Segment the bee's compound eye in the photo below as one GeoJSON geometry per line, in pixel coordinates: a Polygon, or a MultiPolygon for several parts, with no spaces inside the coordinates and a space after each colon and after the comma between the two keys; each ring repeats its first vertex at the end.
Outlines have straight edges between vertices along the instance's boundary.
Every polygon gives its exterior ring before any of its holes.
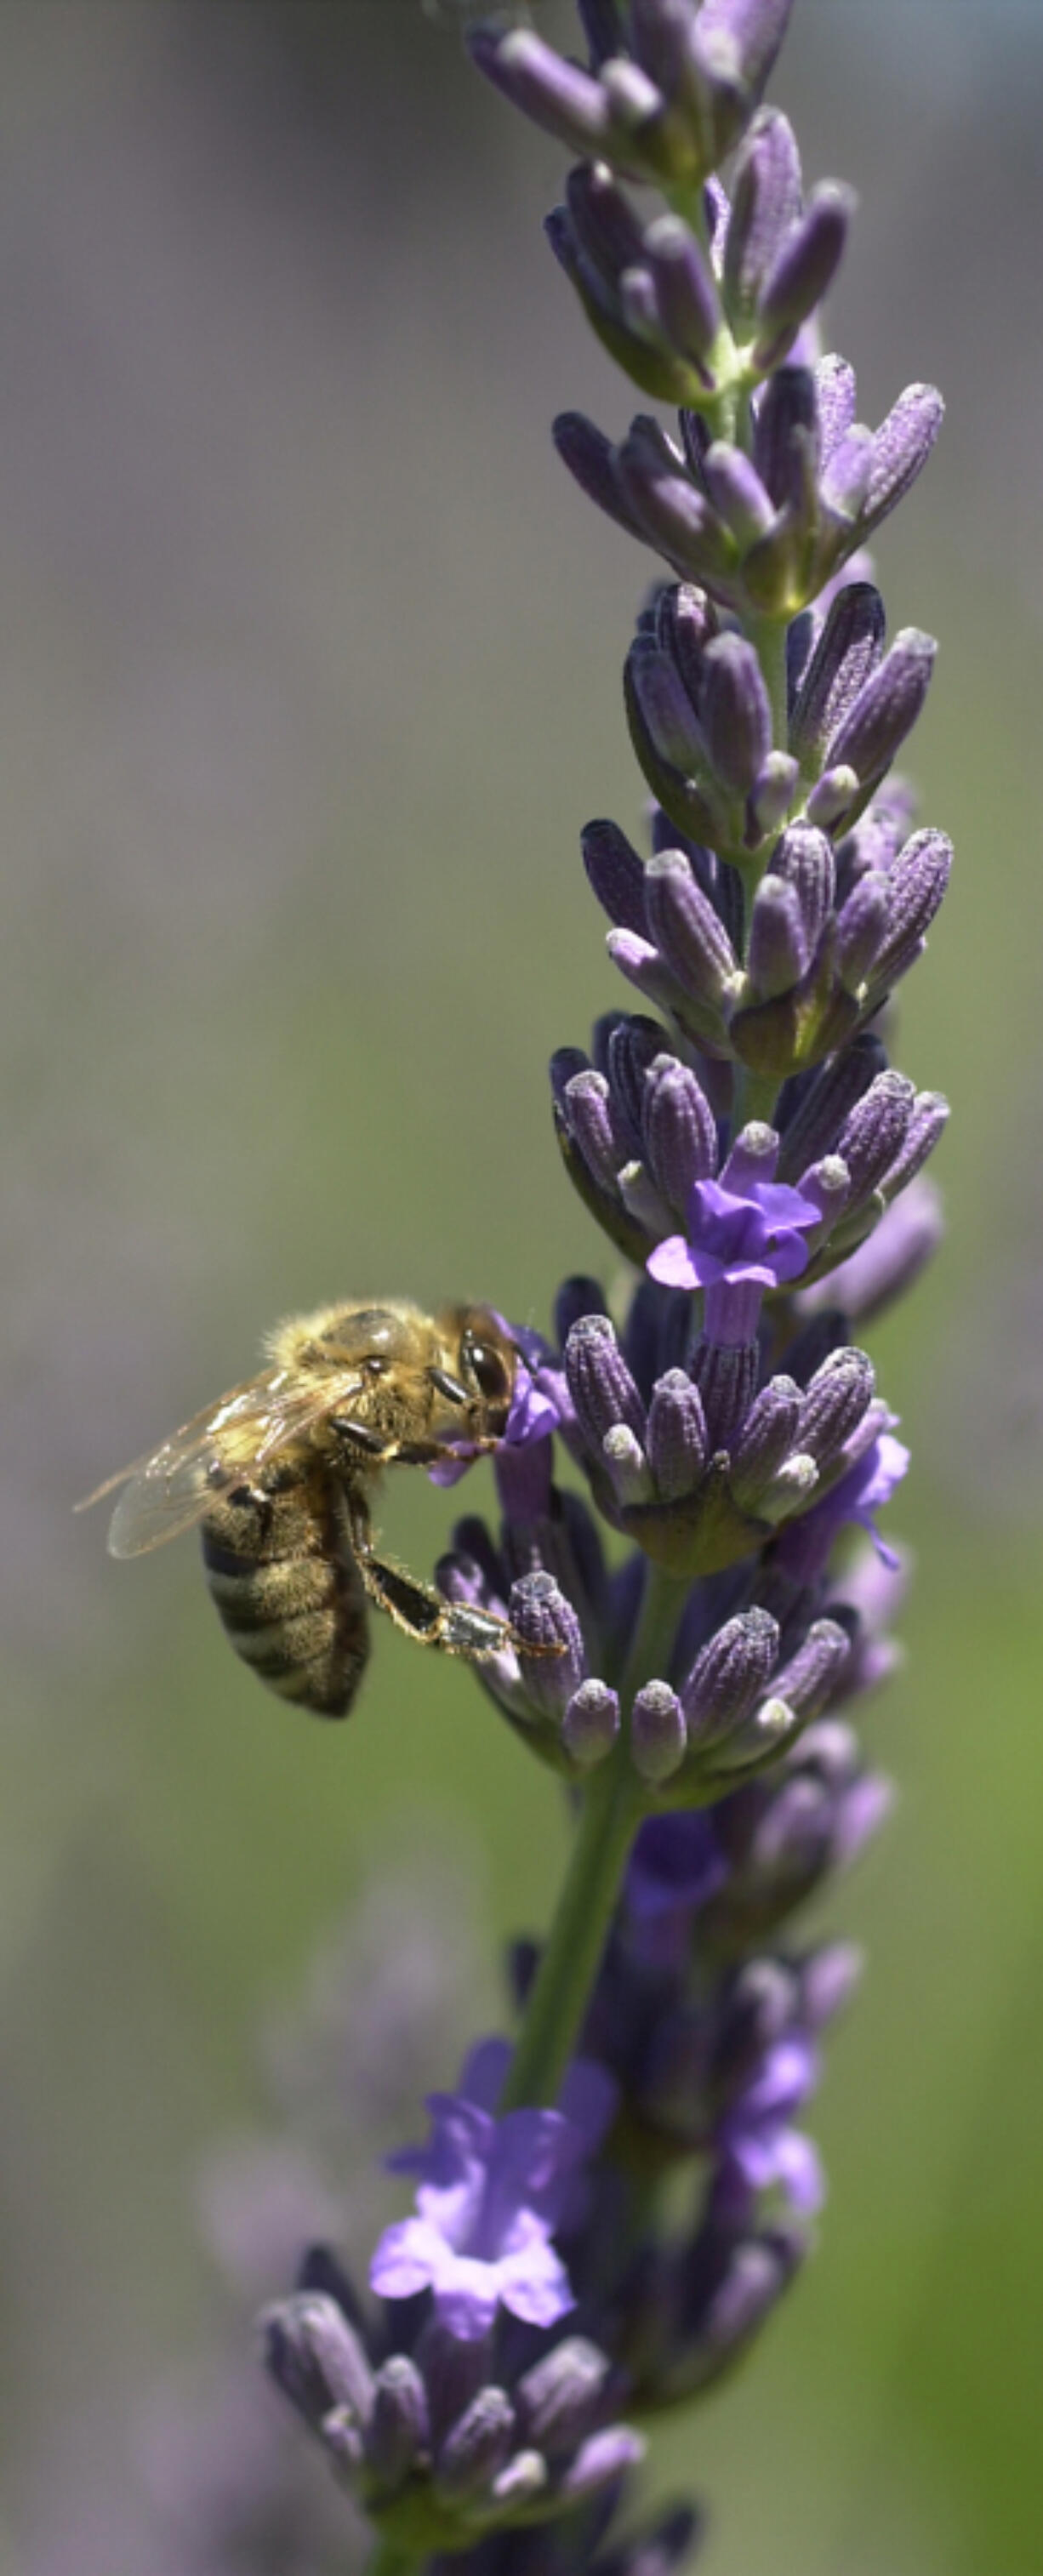
{"type": "Polygon", "coordinates": [[[495,1346],[468,1338],[465,1355],[469,1369],[485,1399],[490,1402],[504,1403],[508,1400],[511,1389],[511,1372],[504,1356],[495,1346]]]}

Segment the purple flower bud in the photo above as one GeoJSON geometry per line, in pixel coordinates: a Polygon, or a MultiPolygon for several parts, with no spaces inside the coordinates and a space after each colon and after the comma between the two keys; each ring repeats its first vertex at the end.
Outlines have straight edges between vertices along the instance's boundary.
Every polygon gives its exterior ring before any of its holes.
{"type": "MultiPolygon", "coordinates": [[[[779,1538],[777,1563],[781,1571],[802,1583],[815,1581],[825,1568],[838,1530],[851,1524],[867,1529],[885,1564],[897,1565],[898,1560],[879,1536],[874,1515],[887,1503],[907,1470],[910,1453],[885,1429],[803,1517],[793,1520],[779,1538]]],[[[855,1441],[856,1448],[867,1428],[873,1429],[875,1408],[871,1408],[855,1441]]]]}
{"type": "Polygon", "coordinates": [[[716,1125],[702,1089],[688,1067],[668,1056],[655,1060],[646,1077],[644,1109],[644,1141],[647,1158],[656,1184],[670,1209],[684,1215],[695,1181],[709,1176],[716,1169],[717,1151],[716,1125]]]}
{"type": "Polygon", "coordinates": [[[695,996],[716,1008],[739,984],[739,969],[731,941],[712,903],[695,880],[690,859],[680,850],[670,849],[653,856],[645,873],[646,931],[661,951],[670,969],[695,996]]]}
{"type": "Polygon", "coordinates": [[[850,530],[862,533],[862,511],[871,476],[873,451],[873,435],[863,424],[852,427],[834,448],[820,475],[820,494],[824,515],[839,524],[838,533],[844,557],[849,553],[849,545],[843,542],[850,530]]]}
{"type": "Polygon", "coordinates": [[[643,1150],[646,1079],[650,1068],[662,1052],[663,1031],[656,1022],[639,1016],[618,1014],[597,1027],[596,1042],[600,1050],[604,1030],[604,1062],[612,1097],[614,1121],[622,1140],[628,1141],[633,1155],[640,1156],[643,1150]]]}
{"type": "Polygon", "coordinates": [[[548,2484],[547,2467],[540,2454],[529,2448],[514,2453],[491,2483],[488,2493],[487,2505],[508,2516],[521,2516],[544,2495],[548,2484]]]}
{"type": "Polygon", "coordinates": [[[875,1391],[875,1372],[867,1354],[851,1347],[834,1351],[812,1377],[802,1405],[796,1446],[824,1469],[831,1465],[845,1442],[861,1422],[875,1391]]]}
{"type": "Polygon", "coordinates": [[[887,874],[887,919],[885,936],[875,962],[874,982],[883,987],[895,982],[920,951],[927,932],[941,904],[949,880],[953,857],[951,841],[940,831],[925,829],[913,835],[899,852],[887,874]]]}
{"type": "Polygon", "coordinates": [[[752,462],[740,448],[722,440],[715,440],[710,446],[703,461],[704,480],[712,503],[743,551],[766,534],[774,518],[772,501],[752,462]]]}
{"type": "Polygon", "coordinates": [[[647,542],[646,529],[626,499],[617,470],[612,442],[580,412],[564,412],[552,422],[552,436],[558,453],[582,491],[627,533],[642,542],[647,542]]]}
{"type": "Polygon", "coordinates": [[[778,364],[791,345],[802,323],[827,293],[843,253],[854,202],[853,191],[829,180],[813,189],[806,211],[782,245],[759,299],[753,363],[761,374],[778,364]]]}
{"type": "Polygon", "coordinates": [[[754,435],[754,464],[776,508],[802,496],[804,475],[803,454],[817,455],[817,409],[814,377],[806,367],[781,367],[766,383],[758,406],[754,435]]]}
{"type": "Polygon", "coordinates": [[[740,1508],[755,1512],[762,1489],[770,1482],[794,1446],[802,1401],[801,1392],[793,1379],[779,1373],[762,1388],[749,1411],[733,1451],[730,1479],[732,1492],[740,1508]]]}
{"type": "Polygon", "coordinates": [[[867,1031],[806,1081],[792,1110],[784,1097],[782,1116],[779,1176],[796,1183],[804,1170],[825,1153],[839,1150],[838,1139],[848,1115],[886,1063],[880,1042],[873,1033],[867,1031]]]}
{"type": "MultiPolygon", "coordinates": [[[[655,610],[655,631],[662,646],[671,657],[698,717],[701,706],[704,677],[704,656],[707,643],[720,631],[716,611],[706,592],[681,581],[658,595],[655,610]]],[[[703,852],[704,861],[712,867],[709,853],[703,852]]],[[[699,854],[689,849],[689,855],[695,860],[699,854]]],[[[704,890],[710,890],[704,878],[704,890]]]]}
{"type": "Polygon", "coordinates": [[[795,136],[787,118],[777,109],[761,108],[753,120],[737,157],[732,190],[732,208],[725,241],[723,283],[729,318],[740,337],[748,336],[762,293],[782,244],[801,215],[801,167],[795,136]]]}
{"type": "Polygon", "coordinates": [[[804,674],[790,724],[790,744],[804,767],[818,760],[882,659],[886,623],[882,599],[872,584],[850,582],[838,592],[829,609],[816,646],[804,674]]]}
{"type": "Polygon", "coordinates": [[[644,538],[662,552],[672,564],[698,581],[720,578],[728,569],[729,555],[725,534],[709,501],[687,478],[682,463],[660,430],[654,439],[648,432],[657,425],[636,421],[616,452],[615,468],[627,508],[637,520],[644,538]]]}
{"type": "Polygon", "coordinates": [[[580,1684],[567,1703],[561,1721],[561,1741],[574,1762],[582,1769],[593,1767],[610,1752],[618,1735],[620,1722],[618,1695],[599,1679],[592,1677],[580,1684]]]}
{"type": "Polygon", "coordinates": [[[793,804],[799,774],[797,761],[790,754],[774,749],[768,753],[750,792],[745,840],[752,849],[765,834],[776,829],[793,804]]]}
{"type": "Polygon", "coordinates": [[[628,931],[619,930],[608,933],[606,946],[613,963],[637,991],[663,1011],[683,1024],[717,1022],[717,1015],[688,994],[665,963],[658,949],[628,931]]]}
{"type": "Polygon", "coordinates": [[[799,897],[795,888],[770,872],[761,878],[752,907],[746,969],[753,997],[760,1002],[789,991],[802,979],[810,959],[799,897]]]}
{"type": "Polygon", "coordinates": [[[918,717],[928,692],[936,650],[934,640],[916,628],[901,629],[888,653],[850,705],[828,745],[827,767],[850,766],[862,782],[877,781],[889,766],[918,717]]]}
{"type": "Polygon", "coordinates": [[[693,234],[679,217],[667,214],[655,219],[646,229],[643,246],[651,268],[659,313],[666,335],[682,356],[694,362],[708,388],[715,382],[707,364],[720,324],[720,310],[713,273],[693,234]]]}
{"type": "MultiPolygon", "coordinates": [[[[645,72],[667,99],[676,102],[693,88],[690,47],[687,40],[690,34],[692,14],[690,7],[677,5],[677,0],[635,0],[629,10],[630,47],[645,72]]],[[[621,44],[615,51],[624,51],[621,44]]]]}
{"type": "Polygon", "coordinates": [[[591,1071],[590,1059],[582,1049],[571,1047],[563,1047],[556,1050],[550,1061],[549,1070],[553,1095],[558,1108],[564,1110],[566,1086],[574,1075],[591,1071]]]}
{"type": "Polygon", "coordinates": [[[888,872],[907,834],[915,813],[915,800],[908,782],[892,776],[883,782],[868,806],[846,833],[837,850],[838,880],[842,892],[846,892],[859,876],[871,869],[888,872]]]}
{"type": "Polygon", "coordinates": [[[702,733],[696,723],[691,703],[673,663],[648,636],[639,635],[631,646],[626,662],[626,677],[655,754],[683,775],[701,766],[705,756],[702,733]]]}
{"type": "Polygon", "coordinates": [[[519,1666],[526,1695],[545,1717],[558,1718],[584,1677],[585,1659],[581,1628],[575,1612],[550,1573],[536,1570],[512,1584],[509,1599],[509,1614],[516,1642],[519,1666]]]}
{"type": "Polygon", "coordinates": [[[592,1069],[586,1069],[570,1076],[564,1087],[562,1104],[568,1129],[597,1185],[611,1197],[616,1193],[616,1176],[620,1157],[610,1112],[609,1085],[604,1076],[592,1069]]]}
{"type": "Polygon", "coordinates": [[[267,2367],[281,2389],[307,2421],[316,2427],[332,2408],[345,2407],[363,2430],[368,2423],[374,2400],[374,2378],[360,2339],[333,2298],[316,2292],[304,2292],[268,2307],[262,2319],[267,2367]]]}
{"type": "Polygon", "coordinates": [[[826,464],[855,421],[856,383],[854,371],[848,362],[834,353],[828,353],[818,360],[814,370],[814,376],[822,460],[826,464]]]}
{"type": "Polygon", "coordinates": [[[505,2389],[489,2384],[478,2392],[467,2409],[452,2427],[435,2458],[435,2481],[438,2492],[454,2502],[479,2496],[489,2486],[510,2455],[515,2435],[514,2411],[505,2389]]]}
{"type": "Polygon", "coordinates": [[[746,1420],[755,1392],[759,1357],[756,1342],[733,1344],[710,1341],[704,1338],[697,1347],[692,1364],[705,1415],[708,1443],[712,1454],[728,1449],[746,1420]]]}
{"type": "Polygon", "coordinates": [[[829,1236],[846,1210],[850,1196],[850,1181],[846,1166],[839,1156],[827,1156],[807,1170],[802,1176],[800,1185],[801,1195],[819,1207],[821,1218],[821,1240],[829,1236]]]}
{"type": "Polygon", "coordinates": [[[586,826],[581,837],[582,852],[588,880],[596,897],[612,922],[641,936],[648,936],[645,892],[647,871],[644,863],[620,828],[609,820],[596,820],[586,826]]]}
{"type": "Polygon", "coordinates": [[[863,1968],[863,1955],[855,1943],[835,1942],[823,1946],[804,1962],[801,1984],[801,2015],[805,2026],[815,2033],[826,2027],[846,2006],[861,1979],[863,1968]]]}
{"type": "Polygon", "coordinates": [[[654,1385],[648,1417],[647,1452],[658,1495],[664,1502],[676,1501],[694,1492],[702,1478],[707,1461],[707,1432],[701,1397],[696,1386],[684,1370],[679,1368],[667,1372],[654,1385]]]}
{"type": "Polygon", "coordinates": [[[716,1812],[717,1828],[727,1856],[727,1877],[709,1896],[707,1935],[724,1946],[745,1948],[770,1936],[833,1870],[850,1862],[881,1820],[889,1803],[888,1783],[860,1769],[858,1741],[846,1726],[821,1722],[811,1727],[777,1770],[739,1788],[716,1812]]]}
{"type": "Polygon", "coordinates": [[[569,173],[567,184],[567,211],[580,246],[610,289],[615,287],[623,270],[641,263],[644,256],[644,235],[626,196],[604,163],[583,162],[569,173]]]}
{"type": "Polygon", "coordinates": [[[796,1733],[796,1722],[787,1702],[773,1694],[760,1703],[750,1716],[727,1737],[726,1741],[713,1749],[713,1769],[715,1773],[734,1774],[755,1765],[760,1766],[768,1756],[779,1753],[796,1733]]]}
{"type": "Polygon", "coordinates": [[[614,2425],[594,2433],[583,2443],[561,2479],[560,2493],[567,2498],[578,2499],[614,2483],[644,2459],[647,2446],[643,2435],[624,2425],[614,2425]]]}
{"type": "Polygon", "coordinates": [[[741,795],[749,792],[771,747],[772,729],[771,706],[755,647],[735,633],[725,633],[711,640],[704,655],[704,686],[702,717],[708,755],[716,773],[726,787],[741,795]]]}
{"type": "MultiPolygon", "coordinates": [[[[660,352],[672,373],[674,353],[668,349],[661,323],[656,288],[649,267],[643,263],[623,270],[618,282],[619,303],[624,322],[637,339],[646,340],[654,351],[660,352]]],[[[639,383],[646,381],[647,361],[642,361],[639,369],[630,368],[639,383]]]]}
{"type": "Polygon", "coordinates": [[[913,1085],[896,1071],[887,1070],[877,1075],[845,1120],[837,1138],[837,1150],[847,1166],[851,1182],[851,1209],[860,1208],[879,1186],[905,1141],[915,1096],[913,1085]]]}
{"type": "Polygon", "coordinates": [[[850,1257],[815,1286],[799,1293],[800,1309],[811,1313],[836,1304],[851,1321],[862,1323],[877,1319],[914,1281],[936,1250],[944,1229],[940,1198],[930,1182],[916,1178],[884,1215],[874,1230],[850,1257]]]}
{"type": "Polygon", "coordinates": [[[740,1130],[721,1170],[720,1179],[726,1188],[741,1195],[755,1190],[759,1184],[770,1184],[775,1178],[779,1152],[779,1138],[776,1132],[763,1121],[755,1120],[749,1122],[740,1130]]]}
{"type": "Polygon", "coordinates": [[[647,77],[638,62],[616,55],[602,65],[602,78],[616,122],[625,140],[633,140],[639,151],[644,144],[644,158],[658,162],[667,156],[656,152],[657,136],[654,129],[661,120],[662,99],[657,84],[647,77]]]}
{"type": "Polygon", "coordinates": [[[847,813],[857,797],[861,783],[857,772],[850,762],[835,763],[823,772],[808,796],[806,804],[807,819],[816,826],[828,831],[834,828],[847,813]]]}
{"type": "Polygon", "coordinates": [[[888,912],[888,879],[881,871],[871,870],[857,880],[838,915],[833,953],[836,970],[845,989],[854,994],[859,993],[869,978],[884,939],[888,912]]]}
{"type": "Polygon", "coordinates": [[[805,938],[809,955],[814,956],[834,903],[835,893],[835,863],[830,843],[824,834],[803,823],[794,823],[783,832],[771,856],[771,873],[793,887],[799,898],[805,938]]]}
{"type": "Polygon", "coordinates": [[[488,2378],[492,2363],[491,2319],[484,2330],[465,2339],[450,2329],[436,2308],[423,2325],[413,2347],[414,2358],[423,2380],[434,2442],[440,2443],[465,2411],[488,2378]]]}
{"type": "Polygon", "coordinates": [[[632,1708],[630,1742],[633,1763],[642,1778],[655,1785],[670,1778],[680,1767],[687,1749],[685,1718],[678,1698],[665,1682],[654,1680],[644,1685],[635,1698],[632,1708]]]}
{"type": "Polygon", "coordinates": [[[813,1718],[826,1706],[850,1652],[850,1640],[846,1631],[836,1621],[827,1618],[814,1622],[796,1653],[773,1675],[773,1692],[802,1720],[813,1718]]]}
{"type": "Polygon", "coordinates": [[[933,386],[915,383],[904,390],[874,436],[872,470],[860,530],[865,538],[900,501],[922,468],[938,434],[944,414],[943,398],[933,386]]]}
{"type": "Polygon", "coordinates": [[[641,1397],[619,1348],[614,1329],[608,1317],[592,1314],[577,1321],[568,1336],[564,1354],[566,1373],[580,1428],[590,1450],[599,1454],[604,1435],[614,1424],[625,1423],[643,1445],[645,1430],[645,1412],[641,1397]]]}
{"type": "Polygon", "coordinates": [[[683,1685],[681,1695],[689,1743],[701,1749],[731,1734],[752,1712],[767,1689],[778,1655],[779,1625],[765,1610],[754,1608],[728,1620],[704,1646],[683,1685]]]}
{"type": "Polygon", "coordinates": [[[578,66],[565,60],[530,30],[515,27],[502,36],[487,28],[469,30],[468,43],[474,63],[515,106],[585,160],[597,158],[608,137],[611,123],[607,100],[601,84],[578,66]]]}
{"type": "Polygon", "coordinates": [[[758,1497],[757,1517],[776,1527],[806,1509],[819,1482],[818,1470],[814,1461],[807,1454],[797,1451],[785,1460],[758,1497]]]}
{"type": "Polygon", "coordinates": [[[625,268],[617,283],[609,283],[599,262],[586,252],[567,207],[557,206],[545,218],[544,230],[550,248],[578,296],[594,331],[616,361],[642,390],[657,399],[679,404],[690,399],[699,386],[690,365],[676,355],[663,338],[659,325],[652,280],[644,267],[625,268]]]}
{"type": "Polygon", "coordinates": [[[620,1509],[625,1510],[653,1501],[655,1493],[654,1483],[643,1446],[627,1424],[615,1424],[604,1434],[601,1446],[602,1459],[612,1484],[620,1509]]]}
{"type": "Polygon", "coordinates": [[[801,2256],[800,2240],[777,2229],[762,2235],[747,2235],[730,2244],[697,2240],[689,2260],[691,2279],[687,2299],[676,2329],[675,2353],[665,2381],[674,2398],[707,2388],[734,2363],[766,2321],[793,2276],[801,2256]]]}
{"type": "Polygon", "coordinates": [[[886,1173],[882,1186],[888,1199],[894,1198],[921,1169],[945,1130],[950,1115],[949,1104],[942,1094],[924,1092],[917,1095],[903,1144],[886,1173]]]}
{"type": "Polygon", "coordinates": [[[787,27],[792,0],[703,0],[695,26],[710,59],[720,64],[719,79],[741,90],[745,102],[756,102],[770,73],[787,27]]]}
{"type": "Polygon", "coordinates": [[[367,2466],[383,2490],[391,2491],[405,2483],[420,2453],[429,2450],[431,2430],[427,2394],[422,2376],[410,2355],[399,2353],[388,2357],[375,2377],[373,2409],[365,2441],[365,2455],[367,2466]]]}
{"type": "Polygon", "coordinates": [[[565,2337],[522,2375],[514,2388],[514,2399],[521,2435],[550,2460],[571,2455],[593,2427],[610,2375],[610,2364],[602,2350],[582,2336],[565,2337]]]}

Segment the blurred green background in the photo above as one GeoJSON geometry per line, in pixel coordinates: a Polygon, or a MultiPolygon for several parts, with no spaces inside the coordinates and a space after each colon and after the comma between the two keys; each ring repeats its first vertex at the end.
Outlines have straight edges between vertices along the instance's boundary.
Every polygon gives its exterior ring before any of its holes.
{"type": "MultiPolygon", "coordinates": [[[[634,405],[590,340],[539,235],[564,156],[507,112],[464,64],[446,0],[6,0],[0,7],[0,785],[4,886],[8,1429],[3,1446],[6,1711],[0,1767],[0,2250],[8,2576],[155,2576],[114,2538],[143,2389],[194,2343],[209,2297],[192,2177],[215,2132],[251,2116],[257,2017],[300,1986],[313,1945],[382,1858],[448,1848],[487,1928],[483,2017],[493,2013],[492,1934],[545,1921],[564,1844],[553,1784],[524,1761],[467,1675],[420,1658],[382,1625],[364,1698],[346,1731],[299,1723],[227,1653],[188,1545],[118,1568],[72,1499],[253,1365],[260,1332],[281,1312],[356,1292],[477,1295],[541,1323],[558,1277],[599,1262],[595,1236],[559,1174],[547,1120],[545,1057],[618,999],[577,857],[578,825],[604,811],[636,829],[640,795],[621,720],[618,669],[650,562],[583,505],[549,450],[551,413],[577,403],[618,431],[634,405]]],[[[901,1067],[952,1094],[957,1119],[937,1164],[951,1220],[944,1257],[875,1347],[916,1456],[895,1525],[919,1557],[906,1672],[866,1720],[871,1751],[902,1783],[892,1827],[827,1917],[866,1944],[871,1970],[814,2112],[832,2183],[819,2256],[739,2383],[661,2445],[660,2472],[711,2499],[708,2576],[1024,2576],[1043,2568],[1040,2480],[1043,1845],[1040,1731],[1043,1364],[1040,1022],[1043,932],[1033,793],[1039,686],[1043,12],[989,0],[800,0],[772,93],[795,117],[808,175],[853,178],[862,206],[830,320],[874,422],[910,377],[939,380],[951,407],[938,456],[878,548],[891,624],[926,624],[944,648],[913,761],[926,815],[955,834],[959,876],[902,1012],[901,1067]]],[[[392,1542],[419,1568],[443,1545],[452,1505],[416,1478],[388,1494],[392,1542]]],[[[571,12],[549,0],[540,24],[565,38],[571,12]]]]}

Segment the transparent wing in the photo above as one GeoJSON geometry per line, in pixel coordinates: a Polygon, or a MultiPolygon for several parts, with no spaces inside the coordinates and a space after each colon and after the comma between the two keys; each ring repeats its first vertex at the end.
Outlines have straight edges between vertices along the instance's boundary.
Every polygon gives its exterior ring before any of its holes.
{"type": "Polygon", "coordinates": [[[361,1381],[357,1370],[325,1373],[320,1383],[274,1368],[232,1390],[172,1434],[157,1450],[106,1481],[75,1508],[85,1509],[123,1485],[108,1531],[109,1552],[121,1559],[154,1549],[196,1524],[223,1491],[260,1471],[287,1445],[307,1437],[315,1425],[357,1394],[361,1381]]]}

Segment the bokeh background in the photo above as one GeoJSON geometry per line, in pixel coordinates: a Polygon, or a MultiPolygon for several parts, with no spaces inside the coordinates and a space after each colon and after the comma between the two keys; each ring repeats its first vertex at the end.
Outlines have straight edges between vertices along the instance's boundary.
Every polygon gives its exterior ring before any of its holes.
{"type": "MultiPolygon", "coordinates": [[[[618,430],[629,396],[591,342],[539,235],[563,158],[469,73],[444,0],[3,0],[0,11],[0,838],[3,891],[7,1426],[1,1452],[5,1709],[0,1762],[0,2202],[5,2576],[167,2576],[141,2466],[157,2389],[226,2328],[197,2209],[216,2144],[267,2115],[256,2037],[305,1985],[313,1948],[360,1903],[353,1986],[372,2004],[394,1923],[427,1873],[446,1922],[423,2031],[495,2014],[495,1941],[545,1920],[564,1845],[554,1789],[498,1727],[473,1681],[383,1633],[349,1730],[297,1722],[228,1655],[188,1545],[118,1568],[72,1499],[253,1365],[259,1334],[278,1313],[350,1293],[474,1294],[541,1322],[558,1278],[599,1258],[593,1232],[559,1174],[546,1115],[545,1057],[618,998],[577,859],[577,827],[593,811],[636,825],[640,796],[620,717],[618,670],[649,562],[582,503],[550,452],[550,414],[578,403],[618,430]]],[[[739,2382],[659,2446],[655,2473],[712,2501],[708,2576],[1027,2576],[1043,2567],[1038,2425],[1043,2303],[1043,1981],[1041,901],[1036,831],[1040,658],[1043,14],[1033,0],[800,0],[772,92],[796,119],[808,174],[853,178],[862,208],[830,319],[874,421],[910,377],[939,380],[951,410],[936,460],[878,546],[891,620],[937,631],[944,653],[911,765],[960,855],[952,896],[903,1006],[901,1066],[953,1096],[957,1120],[937,1164],[951,1219],[945,1257],[874,1347],[917,1456],[895,1523],[919,1557],[906,1672],[865,1722],[903,1794],[886,1839],[829,1909],[867,1948],[871,1969],[814,2114],[832,2180],[820,2254],[739,2382]]],[[[419,1567],[444,1543],[449,1503],[414,1477],[388,1495],[392,1542],[419,1567]]],[[[564,38],[571,13],[548,0],[540,23],[564,38]]]]}

